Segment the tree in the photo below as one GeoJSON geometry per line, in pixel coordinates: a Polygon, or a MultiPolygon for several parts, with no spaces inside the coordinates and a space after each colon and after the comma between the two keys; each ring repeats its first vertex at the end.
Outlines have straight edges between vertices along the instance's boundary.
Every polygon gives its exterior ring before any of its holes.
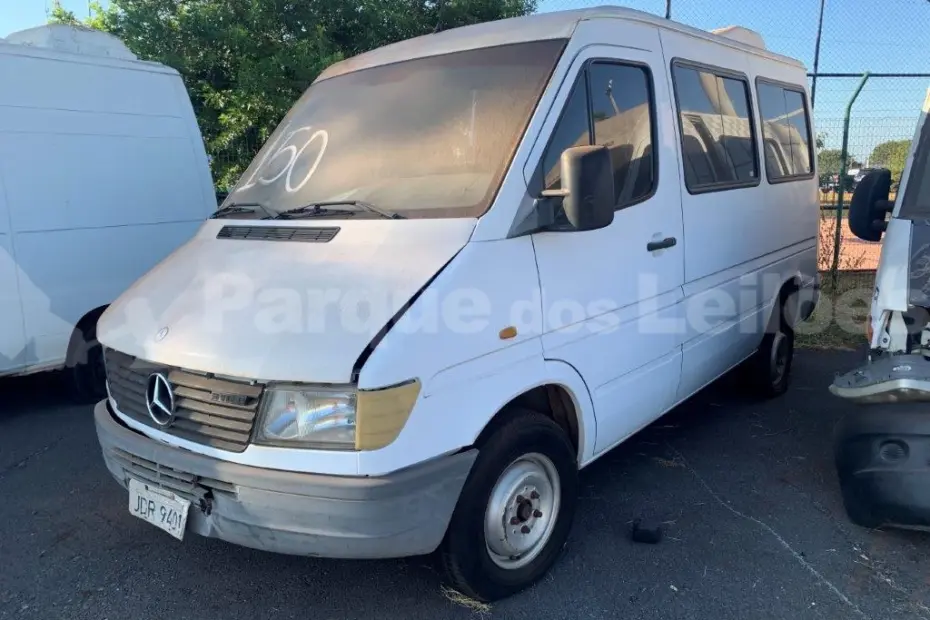
{"type": "Polygon", "coordinates": [[[883,142],[875,146],[870,157],[870,165],[877,167],[884,167],[889,169],[892,174],[892,184],[899,184],[904,169],[911,141],[906,139],[883,142]]]}
{"type": "Polygon", "coordinates": [[[49,13],[49,22],[72,25],[80,25],[82,24],[79,19],[75,16],[74,12],[66,9],[61,5],[59,0],[55,0],[51,10],[49,13]]]}
{"type": "MultiPolygon", "coordinates": [[[[822,149],[817,152],[818,168],[820,176],[821,186],[825,186],[833,182],[833,175],[839,175],[841,166],[841,157],[842,151],[839,149],[822,149]]],[[[851,168],[858,168],[862,165],[851,156],[847,156],[847,165],[845,173],[851,168]]]]}
{"type": "MultiPolygon", "coordinates": [[[[536,0],[302,0],[296,3],[267,0],[111,0],[106,10],[96,4],[88,24],[118,36],[141,59],[161,62],[178,69],[189,91],[211,160],[215,182],[221,189],[232,185],[287,110],[323,69],[332,63],[388,43],[467,24],[526,14],[535,10],[536,0]]],[[[69,22],[74,14],[53,11],[52,19],[69,22]]]]}

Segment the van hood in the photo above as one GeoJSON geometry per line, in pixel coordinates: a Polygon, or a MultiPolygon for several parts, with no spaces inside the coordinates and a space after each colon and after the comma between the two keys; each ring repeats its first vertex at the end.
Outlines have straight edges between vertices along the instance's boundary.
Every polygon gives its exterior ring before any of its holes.
{"type": "Polygon", "coordinates": [[[476,225],[476,219],[342,220],[311,220],[293,221],[208,220],[193,238],[143,277],[110,306],[98,322],[98,338],[103,345],[151,362],[219,375],[247,379],[323,383],[349,383],[357,359],[383,326],[465,246],[476,225]]]}

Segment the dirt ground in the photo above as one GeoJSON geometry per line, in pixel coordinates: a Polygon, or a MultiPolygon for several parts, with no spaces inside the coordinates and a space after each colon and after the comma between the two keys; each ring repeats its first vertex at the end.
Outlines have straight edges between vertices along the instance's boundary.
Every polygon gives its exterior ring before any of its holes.
{"type": "MultiPolygon", "coordinates": [[[[843,218],[841,228],[840,259],[839,266],[841,270],[849,271],[872,270],[877,269],[881,248],[881,242],[868,242],[858,239],[849,229],[847,220],[843,218]]],[[[819,269],[825,271],[830,269],[833,261],[833,247],[836,225],[834,212],[822,211],[821,218],[819,240],[820,240],[819,269]]]]}

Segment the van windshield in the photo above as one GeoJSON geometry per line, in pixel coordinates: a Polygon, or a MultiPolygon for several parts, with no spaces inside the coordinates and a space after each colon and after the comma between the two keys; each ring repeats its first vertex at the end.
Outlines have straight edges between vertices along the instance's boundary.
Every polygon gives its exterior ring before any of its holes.
{"type": "MultiPolygon", "coordinates": [[[[261,204],[274,214],[314,203],[338,201],[362,201],[408,218],[478,217],[487,210],[495,195],[518,143],[563,48],[563,40],[551,40],[472,50],[418,59],[351,72],[318,82],[309,88],[288,113],[241,178],[225,203],[261,204]]],[[[371,217],[372,213],[358,210],[357,215],[371,217]]],[[[256,210],[254,218],[265,214],[256,210]]]]}

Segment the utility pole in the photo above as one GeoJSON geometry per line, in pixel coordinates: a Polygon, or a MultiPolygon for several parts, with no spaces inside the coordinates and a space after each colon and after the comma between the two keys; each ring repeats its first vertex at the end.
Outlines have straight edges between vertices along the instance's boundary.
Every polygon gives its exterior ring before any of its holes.
{"type": "Polygon", "coordinates": [[[666,0],[666,6],[665,19],[671,19],[671,4],[672,0],[666,0]]]}
{"type": "Polygon", "coordinates": [[[822,35],[825,0],[820,0],[820,4],[818,26],[816,38],[813,66],[813,74],[811,88],[811,109],[813,109],[815,105],[816,86],[818,77],[821,42],[822,35]]]}

